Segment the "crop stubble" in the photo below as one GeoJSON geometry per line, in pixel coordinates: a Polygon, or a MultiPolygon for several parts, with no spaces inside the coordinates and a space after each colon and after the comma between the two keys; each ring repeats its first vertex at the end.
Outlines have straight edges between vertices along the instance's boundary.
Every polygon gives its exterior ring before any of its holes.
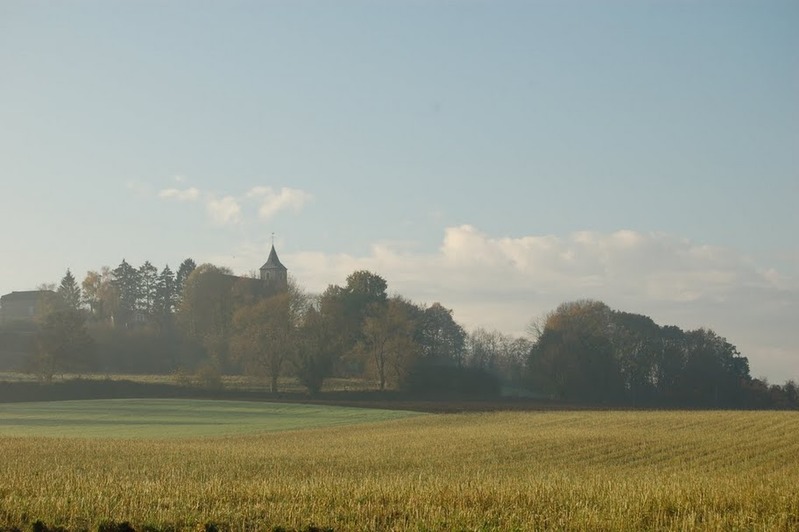
{"type": "Polygon", "coordinates": [[[136,526],[188,529],[210,522],[236,530],[260,530],[274,527],[301,528],[311,525],[347,530],[516,529],[723,529],[794,530],[799,526],[799,414],[789,412],[578,412],[501,413],[434,415],[378,423],[223,438],[180,440],[123,440],[24,438],[1,438],[0,526],[23,525],[37,519],[73,529],[96,527],[103,520],[129,521],[136,526]]]}

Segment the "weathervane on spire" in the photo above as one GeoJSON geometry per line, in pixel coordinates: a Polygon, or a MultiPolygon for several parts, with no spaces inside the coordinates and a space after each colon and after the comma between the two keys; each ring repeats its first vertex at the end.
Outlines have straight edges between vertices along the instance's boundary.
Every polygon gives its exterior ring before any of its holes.
{"type": "Polygon", "coordinates": [[[271,243],[273,247],[274,245],[274,240],[275,234],[273,231],[271,234],[271,243]]]}

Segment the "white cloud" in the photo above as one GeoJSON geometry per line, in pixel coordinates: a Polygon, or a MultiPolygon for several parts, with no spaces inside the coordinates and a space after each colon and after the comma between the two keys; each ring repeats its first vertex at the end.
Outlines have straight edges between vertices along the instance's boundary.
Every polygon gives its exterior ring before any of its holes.
{"type": "Polygon", "coordinates": [[[255,198],[261,203],[258,212],[259,217],[263,220],[269,219],[282,210],[291,210],[298,213],[312,198],[310,194],[302,190],[286,187],[282,187],[279,192],[275,192],[271,187],[259,186],[251,188],[247,195],[248,198],[255,198]]]}
{"type": "Polygon", "coordinates": [[[164,199],[171,199],[183,202],[190,202],[198,200],[201,195],[200,191],[194,187],[188,187],[190,188],[182,189],[172,188],[164,189],[158,192],[158,197],[164,199]]]}
{"type": "Polygon", "coordinates": [[[241,208],[236,198],[230,196],[226,196],[219,199],[213,197],[209,197],[206,203],[206,208],[207,212],[211,218],[212,222],[218,225],[230,225],[239,223],[241,220],[241,208]]]}
{"type": "MultiPolygon", "coordinates": [[[[213,224],[220,225],[231,225],[239,223],[242,218],[241,207],[237,199],[232,196],[226,196],[219,198],[212,194],[201,192],[197,187],[189,187],[184,189],[174,188],[168,188],[160,190],[156,195],[162,199],[188,203],[203,200],[207,212],[213,224]]],[[[180,183],[186,179],[177,175],[174,179],[180,183]]]]}
{"type": "MultiPolygon", "coordinates": [[[[245,213],[241,203],[245,200],[254,200],[259,204],[257,217],[263,220],[269,219],[279,212],[286,210],[298,212],[312,199],[312,195],[302,190],[285,187],[276,192],[271,187],[263,186],[255,186],[242,196],[226,195],[220,198],[216,194],[209,192],[204,192],[195,187],[181,188],[166,188],[159,191],[156,196],[162,199],[183,202],[196,202],[202,200],[212,222],[217,225],[233,225],[238,224],[245,220],[245,213]]],[[[174,180],[179,183],[186,182],[185,176],[174,176],[174,180]]],[[[128,188],[133,189],[129,184],[128,188]]]]}

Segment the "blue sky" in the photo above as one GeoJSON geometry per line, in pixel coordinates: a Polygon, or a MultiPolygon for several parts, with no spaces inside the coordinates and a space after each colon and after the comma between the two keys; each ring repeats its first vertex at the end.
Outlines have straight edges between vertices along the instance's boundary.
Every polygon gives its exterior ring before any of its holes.
{"type": "Polygon", "coordinates": [[[467,328],[482,326],[515,333],[562,301],[590,297],[685,328],[710,326],[749,356],[753,374],[778,382],[799,377],[799,245],[797,241],[799,176],[799,5],[795,1],[589,1],[541,2],[404,0],[240,2],[29,2],[0,0],[0,222],[0,294],[58,281],[69,266],[80,280],[87,270],[128,262],[176,266],[186,257],[227,266],[242,274],[259,267],[267,255],[272,231],[283,262],[302,285],[316,292],[362,267],[384,275],[391,289],[422,303],[443,302],[467,328]]]}

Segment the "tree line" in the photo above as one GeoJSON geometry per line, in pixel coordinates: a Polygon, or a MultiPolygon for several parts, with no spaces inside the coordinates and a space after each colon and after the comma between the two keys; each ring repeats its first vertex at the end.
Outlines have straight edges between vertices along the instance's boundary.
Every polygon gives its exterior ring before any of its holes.
{"type": "Polygon", "coordinates": [[[442,304],[420,305],[400,295],[388,295],[386,279],[365,269],[351,273],[343,285],[331,285],[321,294],[309,294],[292,278],[284,291],[253,277],[237,277],[228,269],[186,259],[174,274],[167,264],[160,272],[148,261],[136,269],[124,260],[118,267],[89,271],[80,285],[69,270],[41,308],[26,366],[45,380],[63,372],[153,373],[192,372],[215,384],[224,373],[263,377],[277,393],[282,377],[293,377],[315,395],[330,376],[371,379],[378,390],[401,390],[420,395],[498,396],[507,393],[541,399],[586,404],[699,407],[799,408],[799,393],[793,380],[778,386],[751,377],[747,358],[725,339],[709,329],[684,331],[675,326],[660,326],[646,316],[613,310],[600,301],[585,300],[564,303],[530,327],[529,335],[518,337],[479,328],[468,333],[442,304]]]}
{"type": "Polygon", "coordinates": [[[648,316],[613,310],[600,301],[583,300],[562,304],[534,327],[537,338],[529,354],[527,368],[533,389],[563,400],[593,404],[600,403],[654,406],[709,407],[798,407],[799,403],[796,382],[789,381],[780,387],[751,377],[748,359],[732,344],[712,330],[703,328],[686,332],[675,326],[659,326],[648,316]]]}

